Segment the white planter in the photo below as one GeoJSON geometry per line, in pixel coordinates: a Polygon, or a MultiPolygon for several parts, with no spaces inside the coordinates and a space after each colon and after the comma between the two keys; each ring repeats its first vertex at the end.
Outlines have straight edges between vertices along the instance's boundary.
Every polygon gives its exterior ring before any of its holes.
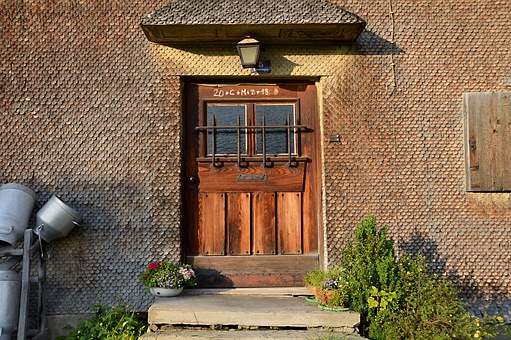
{"type": "Polygon", "coordinates": [[[183,291],[184,287],[178,288],[163,288],[151,287],[150,289],[150,293],[155,296],[166,297],[171,297],[179,295],[183,291]]]}

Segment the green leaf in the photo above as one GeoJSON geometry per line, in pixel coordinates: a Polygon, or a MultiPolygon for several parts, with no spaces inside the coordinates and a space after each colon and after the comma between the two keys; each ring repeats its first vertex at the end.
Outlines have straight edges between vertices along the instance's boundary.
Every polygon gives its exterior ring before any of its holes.
{"type": "Polygon", "coordinates": [[[369,308],[377,308],[379,304],[377,303],[379,302],[372,297],[369,297],[367,300],[369,308]]]}

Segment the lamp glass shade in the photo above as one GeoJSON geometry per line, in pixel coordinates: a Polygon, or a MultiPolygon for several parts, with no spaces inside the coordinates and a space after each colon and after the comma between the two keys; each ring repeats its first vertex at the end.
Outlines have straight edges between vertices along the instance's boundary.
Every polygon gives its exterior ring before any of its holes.
{"type": "Polygon", "coordinates": [[[260,42],[256,40],[251,38],[247,38],[239,42],[236,46],[241,63],[244,68],[250,68],[255,67],[258,63],[261,49],[260,42]]]}

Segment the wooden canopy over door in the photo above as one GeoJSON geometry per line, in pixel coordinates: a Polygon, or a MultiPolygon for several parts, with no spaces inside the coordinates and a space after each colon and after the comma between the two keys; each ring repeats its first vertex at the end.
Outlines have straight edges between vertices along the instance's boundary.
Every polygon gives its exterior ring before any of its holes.
{"type": "Polygon", "coordinates": [[[319,185],[317,140],[318,122],[315,85],[311,83],[291,84],[229,84],[225,85],[199,84],[186,84],[184,158],[184,228],[187,262],[193,265],[203,286],[216,287],[249,287],[302,285],[304,273],[318,266],[319,185]]]}

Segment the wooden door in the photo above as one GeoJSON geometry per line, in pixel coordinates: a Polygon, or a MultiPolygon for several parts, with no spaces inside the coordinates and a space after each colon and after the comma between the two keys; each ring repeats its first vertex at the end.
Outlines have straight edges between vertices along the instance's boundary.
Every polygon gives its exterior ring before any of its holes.
{"type": "Polygon", "coordinates": [[[203,286],[233,286],[240,287],[301,285],[304,273],[318,266],[319,189],[317,132],[318,120],[315,85],[310,83],[286,84],[232,84],[222,85],[189,83],[185,90],[183,196],[185,248],[187,262],[193,265],[203,286]]]}

